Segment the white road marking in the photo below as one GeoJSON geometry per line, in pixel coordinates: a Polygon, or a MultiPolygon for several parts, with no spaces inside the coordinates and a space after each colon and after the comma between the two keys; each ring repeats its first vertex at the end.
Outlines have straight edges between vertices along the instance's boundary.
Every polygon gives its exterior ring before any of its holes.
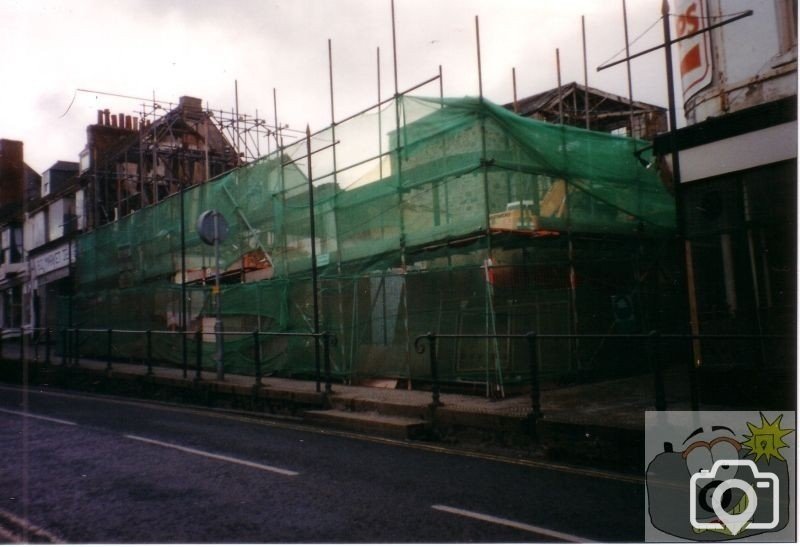
{"type": "MultiPolygon", "coordinates": [[[[135,400],[125,400],[112,396],[84,395],[47,391],[40,388],[35,395],[69,399],[102,401],[111,404],[124,405],[228,420],[290,430],[311,432],[327,436],[362,440],[390,446],[397,446],[441,454],[446,454],[497,462],[507,464],[621,482],[645,485],[645,478],[641,476],[543,461],[523,459],[499,456],[419,442],[382,438],[375,436],[344,431],[338,431],[284,421],[287,417],[281,417],[280,421],[263,417],[251,418],[234,414],[226,414],[224,410],[211,411],[190,406],[180,406],[171,403],[135,400]]],[[[1,385],[0,390],[19,392],[21,388],[1,385]]]]}
{"type": "Polygon", "coordinates": [[[65,420],[58,419],[24,412],[15,411],[4,409],[0,409],[0,412],[27,417],[30,418],[57,423],[62,425],[77,426],[77,423],[65,420]]]}
{"type": "Polygon", "coordinates": [[[584,538],[511,520],[475,512],[443,505],[433,505],[432,509],[474,519],[526,531],[549,538],[574,543],[592,543],[595,541],[584,538]]]}
{"type": "Polygon", "coordinates": [[[261,470],[289,476],[295,476],[299,474],[298,472],[271,466],[261,464],[254,462],[231,457],[199,450],[179,445],[164,442],[134,435],[124,435],[126,438],[163,447],[177,450],[196,455],[249,467],[261,470]]]}
{"type": "Polygon", "coordinates": [[[41,543],[62,544],[66,543],[64,540],[48,531],[43,529],[16,515],[0,509],[0,539],[7,535],[10,541],[17,543],[25,543],[19,534],[28,535],[27,541],[31,543],[41,543]]]}

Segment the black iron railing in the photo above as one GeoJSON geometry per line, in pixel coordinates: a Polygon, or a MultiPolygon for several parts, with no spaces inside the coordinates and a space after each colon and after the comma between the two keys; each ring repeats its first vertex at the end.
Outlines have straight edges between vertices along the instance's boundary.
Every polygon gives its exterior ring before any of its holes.
{"type": "MultiPolygon", "coordinates": [[[[541,334],[534,332],[523,334],[441,334],[430,332],[416,336],[414,345],[417,353],[425,353],[425,341],[428,347],[430,373],[432,385],[432,407],[442,406],[440,396],[441,386],[437,354],[437,341],[441,339],[523,339],[527,341],[530,378],[531,411],[529,417],[535,421],[542,417],[541,404],[541,382],[538,352],[538,344],[540,339],[553,339],[574,340],[597,339],[639,340],[646,343],[647,349],[646,353],[653,376],[654,407],[658,410],[667,410],[662,352],[657,349],[663,340],[687,341],[703,340],[789,340],[791,336],[779,335],[712,335],[666,334],[655,331],[645,334],[541,334]]],[[[692,410],[699,410],[699,397],[697,377],[697,368],[690,358],[687,362],[687,370],[690,392],[690,404],[692,410]]]]}
{"type": "MultiPolygon", "coordinates": [[[[195,346],[195,380],[202,380],[203,356],[203,332],[199,330],[192,331],[114,329],[110,328],[61,328],[61,366],[78,365],[81,354],[81,335],[93,334],[106,337],[104,356],[107,372],[113,370],[115,356],[113,343],[115,335],[139,335],[144,337],[145,351],[143,362],[147,369],[146,375],[153,376],[156,363],[153,351],[153,336],[178,336],[185,340],[190,336],[194,336],[195,346]]],[[[331,346],[337,346],[338,340],[333,332],[303,333],[260,331],[256,329],[251,331],[224,331],[221,336],[251,336],[253,341],[254,388],[263,387],[263,379],[261,341],[271,338],[312,338],[315,344],[322,344],[323,354],[322,364],[315,362],[315,372],[316,392],[322,392],[323,373],[325,393],[330,394],[332,390],[331,346]]],[[[20,338],[20,357],[26,360],[29,348],[33,348],[35,361],[39,361],[39,348],[43,343],[45,355],[44,364],[52,365],[51,356],[53,329],[47,328],[13,329],[13,335],[20,338]]],[[[183,351],[181,365],[184,379],[188,376],[189,366],[187,352],[183,351]]],[[[3,343],[4,335],[12,334],[7,330],[0,329],[0,358],[3,358],[3,343]]]]}
{"type": "MultiPolygon", "coordinates": [[[[656,410],[667,410],[663,357],[658,345],[667,340],[684,341],[735,340],[739,341],[788,340],[793,338],[787,335],[710,334],[706,335],[670,334],[653,331],[646,334],[541,334],[534,332],[522,334],[442,334],[430,332],[416,336],[414,345],[417,353],[422,354],[428,349],[432,397],[431,407],[442,406],[437,344],[441,339],[510,339],[525,340],[528,350],[528,365],[530,377],[531,418],[534,422],[542,417],[541,396],[541,378],[538,345],[540,340],[547,339],[577,340],[602,339],[639,340],[646,344],[646,357],[653,376],[653,397],[656,410]]],[[[61,329],[61,366],[77,365],[80,358],[81,335],[91,333],[106,336],[105,352],[106,370],[112,371],[114,363],[114,335],[144,335],[146,350],[143,363],[147,368],[147,375],[154,375],[153,335],[195,337],[195,380],[202,380],[203,354],[203,331],[141,330],[119,329],[61,329]]],[[[323,345],[322,370],[319,361],[315,362],[316,391],[321,392],[324,373],[325,393],[332,393],[331,362],[330,348],[338,343],[336,335],[330,332],[310,333],[297,333],[256,331],[224,331],[223,336],[251,336],[253,341],[254,389],[263,386],[261,341],[270,338],[310,338],[323,345]]],[[[44,344],[44,363],[50,366],[52,356],[53,330],[49,328],[0,329],[0,359],[3,355],[4,338],[13,336],[20,338],[20,357],[27,358],[26,352],[32,347],[35,360],[39,361],[39,347],[44,344]]],[[[699,396],[696,365],[688,358],[686,372],[688,378],[691,410],[699,410],[699,396]]],[[[184,378],[188,377],[188,357],[184,350],[181,364],[184,378]]]]}

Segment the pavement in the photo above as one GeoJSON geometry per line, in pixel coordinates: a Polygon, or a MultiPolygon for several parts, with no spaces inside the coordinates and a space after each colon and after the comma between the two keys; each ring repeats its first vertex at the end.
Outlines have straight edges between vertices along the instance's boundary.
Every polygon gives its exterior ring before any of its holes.
{"type": "MultiPolygon", "coordinates": [[[[499,399],[456,393],[441,393],[440,406],[433,406],[431,391],[333,384],[331,393],[326,394],[324,382],[319,392],[315,381],[265,376],[262,386],[255,387],[253,376],[227,374],[219,381],[213,372],[204,371],[199,381],[192,370],[185,376],[180,368],[153,366],[151,375],[143,364],[115,363],[108,370],[106,361],[83,359],[75,365],[63,366],[59,357],[54,356],[52,365],[46,366],[40,351],[39,360],[29,359],[27,374],[29,382],[100,391],[123,392],[132,395],[217,406],[302,420],[313,425],[399,439],[413,438],[490,451],[511,451],[520,456],[531,456],[642,473],[645,410],[655,410],[654,382],[652,374],[567,386],[550,386],[541,390],[541,417],[534,422],[531,418],[532,402],[529,394],[514,395],[499,399]]],[[[664,374],[667,406],[672,410],[689,410],[686,371],[667,369],[664,374]]],[[[20,360],[19,348],[7,343],[2,356],[6,362],[20,360]]],[[[9,381],[7,369],[2,380],[9,381]]]]}

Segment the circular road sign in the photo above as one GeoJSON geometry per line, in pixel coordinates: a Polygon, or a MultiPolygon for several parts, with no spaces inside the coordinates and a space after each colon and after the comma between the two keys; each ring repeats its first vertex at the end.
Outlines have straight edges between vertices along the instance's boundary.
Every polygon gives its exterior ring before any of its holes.
{"type": "Polygon", "coordinates": [[[204,243],[211,245],[225,241],[229,232],[228,224],[224,216],[220,212],[213,210],[207,210],[200,214],[197,220],[196,228],[199,236],[204,243]]]}

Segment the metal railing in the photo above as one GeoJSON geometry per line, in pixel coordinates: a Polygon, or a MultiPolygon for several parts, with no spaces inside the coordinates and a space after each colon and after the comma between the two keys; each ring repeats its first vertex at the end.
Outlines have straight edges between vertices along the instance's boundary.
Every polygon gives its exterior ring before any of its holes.
{"type": "MultiPolygon", "coordinates": [[[[183,341],[192,335],[195,345],[195,380],[202,380],[203,356],[203,332],[199,330],[193,331],[115,329],[86,328],[60,328],[61,348],[60,354],[62,366],[77,366],[80,360],[81,335],[92,334],[105,336],[106,341],[104,355],[107,373],[114,369],[115,355],[113,342],[115,335],[140,335],[145,337],[145,347],[144,364],[147,368],[146,375],[153,376],[156,363],[153,352],[153,336],[180,336],[183,341]]],[[[222,331],[223,341],[226,336],[253,337],[254,388],[264,387],[262,365],[262,341],[271,338],[312,338],[315,344],[322,343],[323,355],[322,364],[315,360],[315,372],[316,392],[321,392],[324,372],[324,386],[326,395],[332,393],[332,374],[330,347],[338,345],[338,339],[334,333],[326,331],[318,333],[293,333],[254,330],[250,331],[222,331]]],[[[51,366],[54,329],[46,328],[13,329],[11,333],[20,339],[20,359],[27,359],[27,351],[33,347],[35,361],[39,360],[39,346],[44,343],[44,364],[51,366]],[[34,344],[29,344],[35,335],[34,344]]],[[[184,378],[188,377],[189,364],[187,351],[182,351],[181,366],[184,378]]],[[[0,329],[0,359],[4,356],[4,335],[9,335],[9,329],[0,329]]]]}
{"type": "MultiPolygon", "coordinates": [[[[432,385],[432,407],[442,406],[440,395],[441,391],[437,353],[437,339],[510,339],[527,340],[530,381],[531,411],[528,417],[535,422],[543,416],[541,405],[541,379],[538,352],[538,342],[543,339],[581,340],[598,339],[639,340],[647,344],[646,354],[653,376],[654,405],[656,409],[662,411],[667,409],[663,357],[657,346],[664,340],[696,341],[715,340],[788,340],[793,338],[787,335],[744,335],[740,334],[722,335],[662,334],[658,330],[645,334],[541,334],[534,332],[523,334],[439,334],[431,332],[417,336],[414,343],[415,351],[420,354],[425,353],[425,341],[428,347],[430,373],[432,385]]],[[[697,368],[690,358],[687,362],[691,410],[699,410],[699,394],[697,378],[697,368]]]]}
{"type": "MultiPolygon", "coordinates": [[[[531,418],[534,422],[543,416],[541,404],[541,380],[538,344],[540,340],[578,340],[601,339],[639,340],[646,344],[646,358],[653,376],[653,397],[656,410],[667,410],[663,357],[657,346],[664,340],[684,341],[735,340],[741,341],[788,340],[794,338],[786,335],[709,334],[705,335],[669,334],[652,331],[646,334],[543,334],[532,332],[521,334],[439,334],[430,332],[416,336],[414,343],[416,352],[422,354],[426,352],[425,341],[428,347],[430,376],[432,385],[432,407],[441,406],[441,384],[437,351],[437,341],[443,339],[510,339],[525,340],[528,350],[528,366],[530,377],[531,418]]],[[[61,366],[77,365],[80,358],[80,335],[92,333],[106,336],[105,358],[107,371],[111,371],[114,363],[113,336],[121,334],[144,335],[146,350],[144,360],[148,375],[154,375],[153,335],[195,337],[195,380],[202,380],[203,352],[203,331],[105,329],[73,329],[61,329],[61,366]]],[[[323,346],[322,371],[319,362],[315,362],[316,391],[320,392],[324,373],[325,393],[330,394],[332,390],[330,347],[338,344],[337,336],[332,332],[309,333],[296,333],[256,331],[224,331],[223,336],[251,336],[253,340],[254,388],[263,386],[261,339],[276,338],[312,338],[317,344],[321,339],[323,346]]],[[[25,359],[28,345],[25,339],[37,334],[33,348],[37,362],[40,344],[44,342],[45,364],[52,365],[53,328],[0,329],[0,358],[3,357],[4,338],[10,335],[21,338],[20,357],[25,359]]],[[[699,410],[699,391],[697,379],[697,368],[691,359],[687,359],[686,373],[689,381],[690,405],[692,410],[699,410]]],[[[188,376],[188,357],[184,350],[181,364],[184,378],[188,376]]]]}

